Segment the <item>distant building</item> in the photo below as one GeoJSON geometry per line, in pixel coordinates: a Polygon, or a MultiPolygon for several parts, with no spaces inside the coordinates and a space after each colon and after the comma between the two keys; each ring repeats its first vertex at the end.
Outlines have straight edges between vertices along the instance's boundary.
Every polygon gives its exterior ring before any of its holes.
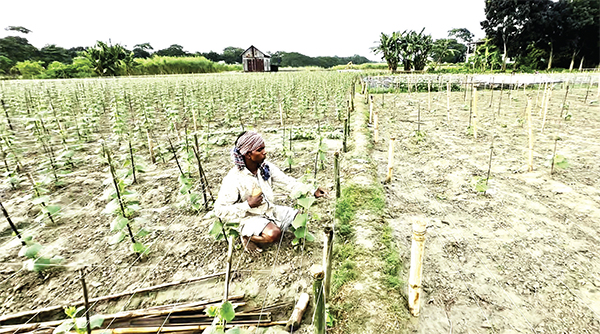
{"type": "Polygon", "coordinates": [[[271,71],[271,56],[262,52],[252,45],[248,49],[243,52],[242,57],[244,72],[267,72],[271,71]]]}
{"type": "Polygon", "coordinates": [[[478,39],[480,40],[475,40],[477,41],[467,43],[467,49],[466,53],[465,62],[468,62],[468,59],[476,53],[478,47],[481,45],[485,44],[485,41],[482,39],[478,39]]]}

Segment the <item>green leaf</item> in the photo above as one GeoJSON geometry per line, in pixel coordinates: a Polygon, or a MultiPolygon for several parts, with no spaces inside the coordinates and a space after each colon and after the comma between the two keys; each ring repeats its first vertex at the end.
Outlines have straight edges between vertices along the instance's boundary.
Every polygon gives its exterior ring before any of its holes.
{"type": "Polygon", "coordinates": [[[304,209],[308,210],[316,200],[314,197],[302,197],[304,198],[299,198],[297,201],[299,205],[301,205],[304,209]]]}
{"type": "Polygon", "coordinates": [[[293,246],[295,246],[299,244],[300,239],[296,238],[293,240],[291,241],[293,242],[291,242],[293,246]]]}
{"type": "Polygon", "coordinates": [[[22,252],[24,248],[25,250],[22,255],[20,251],[19,255],[21,256],[24,256],[32,259],[36,257],[39,252],[42,248],[42,246],[38,243],[34,243],[34,244],[22,248],[22,252]]]}
{"type": "Polygon", "coordinates": [[[205,308],[205,312],[208,316],[212,317],[214,317],[216,316],[219,309],[218,307],[213,305],[206,309],[205,308]]]}
{"type": "Polygon", "coordinates": [[[306,229],[305,227],[301,227],[295,230],[294,233],[295,237],[302,239],[303,238],[306,236],[306,229]]]}
{"type": "Polygon", "coordinates": [[[297,214],[293,222],[292,221],[292,226],[297,229],[298,228],[305,226],[308,219],[308,214],[297,214]]]}
{"type": "Polygon", "coordinates": [[[132,249],[135,253],[142,254],[147,253],[148,251],[148,247],[139,242],[135,242],[137,243],[132,244],[132,249]]]}
{"type": "Polygon", "coordinates": [[[119,202],[117,198],[115,198],[107,204],[105,208],[102,212],[104,214],[111,214],[117,210],[121,209],[120,208],[119,202]]]}
{"type": "Polygon", "coordinates": [[[126,218],[122,216],[118,216],[111,222],[110,226],[110,230],[113,231],[119,231],[126,227],[129,222],[130,221],[126,218]]]}
{"type": "Polygon", "coordinates": [[[120,231],[118,233],[112,236],[109,240],[109,244],[112,245],[119,243],[124,240],[124,239],[126,235],[124,232],[120,231]]]}
{"type": "Polygon", "coordinates": [[[150,232],[142,228],[143,229],[141,229],[137,232],[135,236],[138,237],[142,238],[150,234],[150,232]]]}
{"type": "MultiPolygon", "coordinates": [[[[483,192],[487,191],[489,187],[485,183],[485,181],[481,182],[478,182],[475,187],[475,190],[479,192],[483,192]]],[[[484,180],[483,178],[482,180],[484,180]]]]}
{"type": "Polygon", "coordinates": [[[101,315],[97,315],[99,314],[92,316],[90,319],[90,325],[91,329],[98,328],[100,328],[102,325],[104,321],[104,317],[101,315]]]}
{"type": "Polygon", "coordinates": [[[73,307],[75,306],[71,306],[66,308],[65,307],[64,311],[67,316],[71,318],[75,317],[75,316],[77,313],[77,308],[73,307]]]}
{"type": "Polygon", "coordinates": [[[61,209],[61,207],[57,205],[46,205],[43,210],[44,212],[48,213],[52,216],[56,215],[61,209]]]}
{"type": "Polygon", "coordinates": [[[311,242],[313,242],[315,239],[314,235],[313,235],[309,232],[307,232],[305,236],[306,237],[306,241],[311,242]]]}
{"type": "Polygon", "coordinates": [[[233,320],[235,316],[235,312],[232,304],[228,301],[226,301],[221,305],[220,314],[221,318],[224,319],[229,322],[229,321],[233,320]]]}
{"type": "Polygon", "coordinates": [[[50,259],[43,257],[41,257],[39,258],[33,262],[33,266],[32,271],[37,272],[38,272],[42,271],[46,269],[51,265],[53,264],[50,259]]]}
{"type": "Polygon", "coordinates": [[[40,204],[49,202],[50,199],[49,196],[41,196],[33,199],[32,202],[34,205],[38,205],[40,204]]]}
{"type": "Polygon", "coordinates": [[[218,220],[215,220],[212,225],[210,229],[209,234],[216,236],[221,233],[222,233],[223,228],[223,224],[218,220]]]}
{"type": "Polygon", "coordinates": [[[81,329],[85,329],[87,324],[87,322],[86,318],[82,317],[75,319],[75,324],[76,328],[81,329]]]}

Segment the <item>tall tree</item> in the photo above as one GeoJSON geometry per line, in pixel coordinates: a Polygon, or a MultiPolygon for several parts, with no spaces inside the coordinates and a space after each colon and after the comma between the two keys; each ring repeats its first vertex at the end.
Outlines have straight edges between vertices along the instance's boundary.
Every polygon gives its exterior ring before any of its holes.
{"type": "Polygon", "coordinates": [[[100,41],[98,41],[95,46],[87,49],[85,55],[92,63],[93,68],[96,74],[100,76],[114,76],[118,74],[118,70],[120,66],[126,66],[131,60],[127,58],[132,58],[132,53],[127,51],[119,44],[112,46],[100,41]]]}
{"type": "Polygon", "coordinates": [[[235,47],[229,46],[231,47],[226,47],[223,51],[222,58],[227,64],[231,64],[242,63],[242,54],[245,50],[241,48],[235,47]]]}
{"type": "Polygon", "coordinates": [[[142,44],[138,44],[134,45],[134,49],[132,50],[134,59],[135,58],[149,58],[151,55],[150,51],[154,49],[153,48],[150,44],[151,43],[140,43],[142,44]]]}
{"type": "Polygon", "coordinates": [[[72,61],[72,57],[68,50],[64,48],[56,46],[55,44],[45,46],[39,50],[39,57],[42,62],[44,66],[48,66],[52,62],[56,61],[60,62],[64,64],[70,64],[72,61]]]}
{"type": "Polygon", "coordinates": [[[168,47],[169,48],[162,49],[157,51],[156,54],[160,56],[161,56],[182,57],[190,55],[185,51],[184,52],[183,46],[177,44],[173,44],[168,47]]]}
{"type": "Polygon", "coordinates": [[[372,48],[373,52],[376,54],[382,54],[382,59],[386,61],[389,70],[393,72],[397,70],[398,65],[400,61],[400,53],[401,51],[399,43],[400,38],[401,34],[398,32],[393,32],[390,36],[382,32],[380,36],[379,43],[378,45],[372,48]]]}
{"type": "Polygon", "coordinates": [[[30,44],[27,39],[17,36],[7,36],[7,37],[0,39],[0,56],[4,56],[10,59],[15,62],[25,61],[26,60],[35,58],[38,51],[36,47],[30,44]]]}

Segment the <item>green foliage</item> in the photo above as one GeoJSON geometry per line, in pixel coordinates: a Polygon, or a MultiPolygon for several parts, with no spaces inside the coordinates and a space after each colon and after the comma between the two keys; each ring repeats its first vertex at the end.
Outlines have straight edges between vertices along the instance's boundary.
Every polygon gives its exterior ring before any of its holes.
{"type": "MultiPolygon", "coordinates": [[[[70,307],[65,307],[64,313],[71,319],[66,320],[53,331],[53,334],[58,334],[69,333],[74,331],[78,334],[83,334],[87,333],[87,321],[84,316],[85,307],[76,308],[72,306],[70,307]]],[[[104,322],[104,318],[100,315],[95,315],[90,318],[90,329],[100,328],[104,322]]]]}
{"type": "Polygon", "coordinates": [[[354,229],[351,223],[354,218],[357,211],[360,210],[372,210],[376,214],[380,214],[385,205],[385,197],[382,189],[375,187],[364,186],[353,184],[351,184],[342,190],[342,195],[338,201],[335,215],[339,222],[338,226],[336,228],[338,235],[342,237],[342,240],[347,240],[354,235],[354,229]]]}
{"type": "Polygon", "coordinates": [[[401,260],[398,248],[394,242],[393,231],[389,225],[386,225],[382,232],[380,240],[384,247],[381,254],[385,264],[383,271],[385,276],[385,285],[389,288],[395,290],[402,289],[403,283],[400,277],[403,266],[402,260],[401,260]]]}
{"type": "Polygon", "coordinates": [[[203,57],[163,57],[155,55],[151,58],[145,59],[135,59],[136,66],[131,74],[144,75],[180,74],[195,73],[213,73],[227,71],[239,71],[242,69],[240,65],[227,65],[213,62],[203,57]]]}
{"type": "Polygon", "coordinates": [[[41,74],[45,71],[41,61],[34,61],[26,60],[21,62],[17,62],[11,71],[14,71],[19,74],[25,79],[31,79],[41,74]]]}
{"type": "Polygon", "coordinates": [[[473,177],[472,183],[474,187],[474,190],[478,192],[478,193],[485,194],[489,187],[487,183],[488,183],[488,179],[483,177],[475,176],[477,177],[473,177]]]}
{"type": "Polygon", "coordinates": [[[227,301],[217,306],[213,305],[205,309],[205,313],[209,316],[214,318],[212,325],[205,330],[204,330],[203,334],[242,334],[249,333],[248,331],[235,327],[225,331],[225,323],[232,321],[235,317],[235,313],[234,306],[228,301],[227,301]]]}
{"type": "Polygon", "coordinates": [[[359,273],[356,267],[356,261],[345,259],[341,265],[334,273],[332,277],[332,293],[334,294],[345,284],[349,282],[358,279],[359,273]]]}
{"type": "Polygon", "coordinates": [[[22,62],[28,60],[36,61],[36,55],[38,51],[36,47],[30,44],[27,39],[17,36],[9,36],[0,39],[0,55],[8,58],[15,62],[22,62]]]}
{"type": "Polygon", "coordinates": [[[561,155],[555,155],[553,160],[554,166],[561,169],[565,169],[569,167],[569,164],[566,158],[567,157],[565,157],[561,155]]]}
{"type": "Polygon", "coordinates": [[[394,32],[389,36],[381,32],[379,44],[372,49],[376,54],[383,53],[382,59],[386,60],[388,67],[391,71],[396,71],[399,64],[403,64],[403,68],[406,72],[412,69],[417,70],[423,70],[433,47],[433,41],[431,35],[423,35],[424,27],[418,34],[414,31],[394,32]]]}
{"type": "Polygon", "coordinates": [[[44,254],[42,245],[34,241],[32,236],[27,236],[23,238],[25,245],[20,249],[19,256],[25,257],[29,258],[23,264],[23,268],[30,271],[39,272],[57,266],[65,259],[59,256],[48,256],[44,254]]]}
{"type": "Polygon", "coordinates": [[[309,213],[310,208],[316,200],[310,192],[311,191],[304,191],[297,199],[297,204],[301,209],[302,214],[299,212],[296,216],[290,227],[290,231],[294,233],[294,239],[291,244],[295,246],[299,245],[301,240],[305,240],[311,242],[315,240],[314,236],[308,231],[309,213]]]}
{"type": "Polygon", "coordinates": [[[133,57],[132,53],[127,51],[124,47],[119,44],[112,46],[100,41],[97,41],[96,45],[87,49],[84,55],[91,61],[94,72],[100,76],[116,76],[119,72],[119,68],[131,63],[133,57]]]}
{"type": "Polygon", "coordinates": [[[13,66],[14,65],[14,61],[7,57],[2,55],[0,55],[0,74],[8,74],[13,66]]]}

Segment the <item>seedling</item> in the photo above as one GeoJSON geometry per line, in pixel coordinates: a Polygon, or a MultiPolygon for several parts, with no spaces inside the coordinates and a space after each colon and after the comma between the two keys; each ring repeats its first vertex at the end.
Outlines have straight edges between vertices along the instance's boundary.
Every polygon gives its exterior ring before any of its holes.
{"type": "Polygon", "coordinates": [[[40,244],[34,241],[32,236],[26,236],[22,239],[25,244],[21,249],[18,255],[24,257],[29,258],[23,264],[23,268],[30,271],[39,272],[50,268],[58,265],[65,259],[59,256],[53,256],[51,257],[42,255],[43,246],[40,244]]]}
{"type": "MultiPolygon", "coordinates": [[[[57,327],[53,332],[53,334],[57,334],[68,333],[74,331],[78,334],[83,334],[87,333],[87,321],[85,317],[76,317],[86,310],[84,306],[77,308],[72,306],[64,309],[65,314],[70,318],[57,327]]],[[[104,322],[104,318],[100,315],[95,315],[90,318],[89,324],[91,329],[100,328],[104,322]]]]}
{"type": "Polygon", "coordinates": [[[292,223],[290,229],[294,234],[295,237],[291,245],[295,246],[299,245],[300,241],[304,239],[307,241],[311,242],[315,240],[315,236],[308,232],[307,224],[309,220],[309,215],[308,211],[315,201],[316,199],[310,195],[308,191],[300,194],[300,195],[297,199],[297,205],[303,209],[301,214],[299,211],[292,223]]]}
{"type": "Polygon", "coordinates": [[[248,331],[237,327],[232,328],[226,331],[225,332],[225,328],[226,322],[232,321],[235,317],[235,313],[234,306],[228,301],[227,301],[218,306],[211,306],[204,311],[209,316],[214,318],[212,325],[203,332],[203,334],[242,334],[249,333],[248,331]]]}
{"type": "Polygon", "coordinates": [[[486,192],[489,188],[488,184],[488,180],[487,178],[476,176],[478,177],[473,177],[472,183],[474,186],[475,191],[479,192],[477,193],[485,194],[486,192]]]}

